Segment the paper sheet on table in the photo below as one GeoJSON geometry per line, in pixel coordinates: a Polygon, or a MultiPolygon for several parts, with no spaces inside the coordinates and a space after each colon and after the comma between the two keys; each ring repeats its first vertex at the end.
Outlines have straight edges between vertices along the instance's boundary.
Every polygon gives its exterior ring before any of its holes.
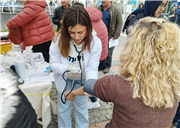
{"type": "Polygon", "coordinates": [[[109,48],[113,47],[118,45],[118,39],[113,40],[113,36],[109,41],[109,48]]]}
{"type": "Polygon", "coordinates": [[[28,77],[28,74],[26,77],[24,81],[26,82],[23,84],[27,84],[37,82],[43,82],[50,81],[54,81],[54,79],[53,74],[55,73],[49,73],[49,75],[45,76],[40,76],[36,77],[38,76],[34,77],[28,77]]]}

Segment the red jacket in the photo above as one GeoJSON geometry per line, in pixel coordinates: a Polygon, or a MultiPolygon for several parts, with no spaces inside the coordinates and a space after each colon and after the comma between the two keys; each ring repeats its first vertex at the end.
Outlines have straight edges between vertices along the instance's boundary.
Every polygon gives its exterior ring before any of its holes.
{"type": "Polygon", "coordinates": [[[104,60],[107,57],[108,53],[108,31],[105,24],[104,23],[101,19],[102,18],[102,14],[101,11],[100,11],[97,9],[93,7],[89,7],[85,8],[89,15],[93,26],[93,28],[96,32],[97,33],[97,37],[101,40],[102,46],[102,50],[101,54],[100,61],[104,60]]]}
{"type": "Polygon", "coordinates": [[[46,6],[46,2],[41,0],[42,1],[37,1],[29,0],[24,6],[21,13],[20,13],[13,18],[8,21],[7,23],[7,27],[10,28],[22,27],[23,39],[23,47],[30,46],[31,46],[44,43],[51,40],[54,37],[55,33],[52,26],[51,21],[46,11],[45,10],[46,6]]]}

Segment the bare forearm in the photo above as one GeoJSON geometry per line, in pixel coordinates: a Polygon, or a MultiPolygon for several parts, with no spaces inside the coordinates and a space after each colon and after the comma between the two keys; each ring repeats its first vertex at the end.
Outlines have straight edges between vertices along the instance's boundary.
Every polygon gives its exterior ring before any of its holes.
{"type": "Polygon", "coordinates": [[[91,79],[87,81],[86,81],[83,87],[79,88],[80,89],[73,90],[72,94],[73,92],[73,95],[86,95],[88,94],[92,96],[92,95],[95,96],[96,96],[94,90],[94,86],[97,80],[95,79],[91,79]],[[86,94],[85,93],[86,91],[86,94]]]}
{"type": "Polygon", "coordinates": [[[81,87],[77,89],[72,91],[72,94],[75,95],[85,95],[84,92],[83,87],[81,87]]]}

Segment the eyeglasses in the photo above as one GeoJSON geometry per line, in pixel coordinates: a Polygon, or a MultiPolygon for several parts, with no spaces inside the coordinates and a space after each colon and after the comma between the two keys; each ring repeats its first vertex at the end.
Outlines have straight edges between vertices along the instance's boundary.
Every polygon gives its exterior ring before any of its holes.
{"type": "Polygon", "coordinates": [[[159,6],[163,9],[165,9],[167,5],[168,4],[161,3],[159,6]]]}

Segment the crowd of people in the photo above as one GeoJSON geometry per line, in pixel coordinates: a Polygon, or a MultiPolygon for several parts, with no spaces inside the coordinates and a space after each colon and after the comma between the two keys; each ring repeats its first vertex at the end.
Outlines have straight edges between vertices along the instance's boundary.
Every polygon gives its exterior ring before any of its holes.
{"type": "Polygon", "coordinates": [[[169,21],[177,23],[179,26],[180,28],[180,4],[179,6],[175,7],[177,6],[172,6],[172,7],[169,14],[169,21]]]}
{"type": "MultiPolygon", "coordinates": [[[[75,108],[75,128],[79,127],[88,128],[89,124],[88,115],[88,109],[100,107],[98,98],[103,101],[108,102],[113,102],[114,104],[112,119],[105,127],[110,128],[132,128],[136,127],[141,128],[150,127],[154,127],[170,128],[172,124],[178,123],[176,128],[180,128],[180,110],[179,106],[180,98],[180,79],[179,75],[180,71],[180,30],[177,24],[167,21],[161,13],[164,11],[167,5],[167,0],[155,1],[146,0],[144,4],[142,2],[138,8],[128,16],[123,25],[123,8],[122,3],[118,3],[117,0],[101,0],[102,4],[99,7],[96,0],[92,0],[86,9],[82,3],[76,2],[71,6],[68,0],[61,0],[61,5],[55,9],[52,19],[53,24],[57,25],[57,33],[55,34],[50,18],[45,10],[46,6],[45,0],[38,1],[30,0],[20,0],[24,5],[22,12],[18,14],[7,22],[7,26],[9,29],[21,28],[23,37],[23,41],[20,45],[23,50],[28,46],[32,46],[32,52],[42,52],[46,62],[49,62],[50,67],[53,72],[57,91],[58,91],[58,128],[71,128],[71,105],[73,99],[75,108]],[[103,71],[104,75],[109,72],[112,64],[112,55],[115,47],[109,47],[109,43],[110,39],[115,40],[119,38],[122,31],[128,33],[125,50],[120,57],[119,74],[112,76],[108,76],[98,79],[98,71],[103,71]]],[[[179,16],[177,12],[171,14],[179,16]]],[[[178,17],[176,23],[180,23],[178,17]]],[[[174,22],[173,16],[172,21],[174,22]]]]}

